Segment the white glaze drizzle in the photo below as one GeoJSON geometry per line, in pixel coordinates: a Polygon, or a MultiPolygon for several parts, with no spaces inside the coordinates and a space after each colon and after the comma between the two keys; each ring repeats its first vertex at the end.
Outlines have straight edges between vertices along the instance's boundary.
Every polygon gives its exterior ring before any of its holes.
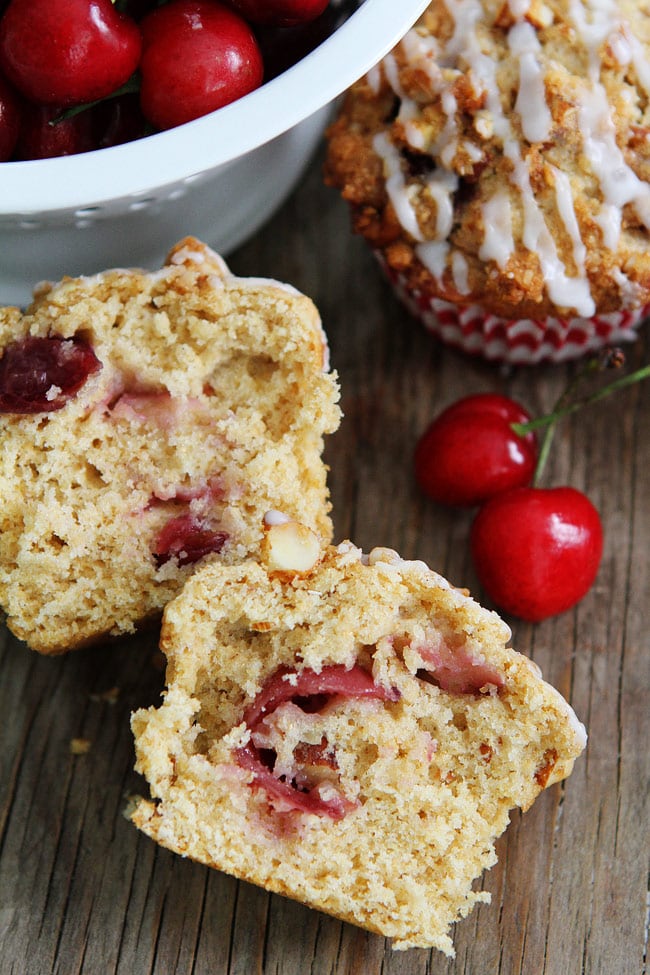
{"type": "Polygon", "coordinates": [[[430,35],[422,35],[416,29],[411,29],[402,37],[401,46],[409,62],[415,65],[427,75],[431,84],[432,91],[436,90],[440,81],[440,71],[437,61],[439,54],[439,47],[436,38],[430,35]]]}
{"type": "Polygon", "coordinates": [[[611,0],[569,0],[569,11],[571,19],[582,41],[587,49],[589,62],[589,73],[591,81],[598,81],[600,77],[600,64],[599,49],[609,36],[615,32],[619,22],[616,13],[616,3],[611,0]]]}
{"type": "Polygon", "coordinates": [[[620,32],[612,34],[609,39],[609,44],[611,51],[619,65],[623,67],[627,66],[633,61],[632,46],[629,39],[622,26],[620,32]]]}
{"type": "MultiPolygon", "coordinates": [[[[402,39],[400,45],[408,62],[418,68],[428,80],[430,92],[432,96],[441,89],[441,73],[436,61],[438,46],[434,37],[424,37],[412,28],[402,39]]],[[[384,60],[387,80],[401,102],[398,118],[404,124],[406,138],[409,144],[417,150],[423,151],[427,148],[425,144],[424,135],[416,125],[410,124],[412,119],[419,115],[418,104],[412,99],[408,98],[401,87],[395,57],[390,53],[384,60]]],[[[453,116],[455,106],[452,110],[452,122],[456,124],[453,116]]],[[[433,152],[438,153],[438,149],[434,147],[433,152]]]]}
{"type": "Polygon", "coordinates": [[[531,0],[508,0],[508,7],[512,15],[515,19],[520,20],[525,17],[530,7],[531,0]]]}
{"type": "Polygon", "coordinates": [[[407,142],[416,149],[424,148],[419,130],[412,122],[419,117],[419,107],[415,101],[406,95],[399,81],[399,69],[394,55],[391,51],[385,58],[383,64],[386,78],[400,102],[399,110],[397,118],[404,127],[407,142]]]}
{"type": "MultiPolygon", "coordinates": [[[[557,211],[571,242],[575,276],[569,276],[533,191],[527,162],[518,136],[501,105],[496,62],[482,50],[477,27],[484,15],[481,0],[442,0],[453,20],[453,34],[444,46],[412,29],[401,42],[405,58],[421,68],[430,81],[431,94],[438,94],[446,121],[429,151],[439,166],[424,184],[436,204],[435,240],[426,240],[419,225],[411,194],[423,188],[406,185],[400,154],[385,135],[375,137],[375,149],[384,161],[388,194],[402,226],[416,240],[416,254],[440,284],[448,267],[459,291],[467,287],[467,262],[446,240],[453,223],[453,195],[459,184],[450,167],[459,148],[456,97],[439,68],[450,67],[462,70],[486,93],[486,110],[492,122],[494,136],[512,165],[511,183],[518,193],[523,217],[523,244],[538,256],[550,298],[557,306],[575,309],[580,315],[591,316],[595,309],[585,268],[586,257],[568,177],[553,167],[557,211]]],[[[612,110],[600,79],[602,46],[606,43],[621,67],[632,64],[641,86],[650,94],[650,66],[643,47],[622,20],[616,0],[569,0],[570,16],[588,57],[588,82],[577,114],[585,153],[600,187],[602,200],[597,218],[605,246],[614,251],[619,243],[623,207],[631,203],[643,223],[650,229],[650,188],[629,168],[617,144],[612,110]]],[[[549,136],[553,120],[547,103],[540,44],[533,26],[525,20],[531,0],[506,0],[515,22],[508,32],[508,45],[519,66],[519,82],[515,105],[524,138],[531,143],[544,142],[549,136]]],[[[484,240],[478,256],[483,260],[493,260],[503,269],[514,250],[511,194],[501,189],[483,204],[484,240]]],[[[382,62],[386,78],[400,100],[400,117],[408,143],[416,150],[426,151],[418,104],[402,91],[397,61],[392,53],[382,62]]],[[[477,162],[482,151],[470,141],[462,141],[462,149],[477,162]]],[[[622,293],[628,279],[620,272],[622,293]]]]}
{"type": "Polygon", "coordinates": [[[433,154],[439,156],[444,166],[450,166],[456,153],[458,144],[458,128],[456,120],[457,102],[453,92],[446,88],[441,95],[441,105],[445,114],[446,122],[432,148],[433,154]]]}
{"type": "MultiPolygon", "coordinates": [[[[524,219],[523,244],[532,252],[537,254],[550,298],[559,307],[574,308],[578,314],[587,317],[594,314],[595,304],[591,296],[589,282],[584,274],[572,278],[567,275],[565,267],[558,254],[555,242],[545,222],[543,214],[538,205],[531,187],[528,169],[521,157],[511,158],[514,167],[513,178],[521,193],[524,219]]],[[[512,142],[506,149],[511,150],[512,142]]]]}
{"type": "Polygon", "coordinates": [[[625,31],[624,35],[630,47],[631,53],[631,59],[638,79],[646,94],[650,95],[650,63],[639,40],[625,31]]]}
{"type": "Polygon", "coordinates": [[[464,255],[458,250],[454,250],[451,256],[451,268],[453,281],[457,291],[462,295],[469,293],[468,271],[469,273],[468,263],[464,255]]]}
{"type": "Polygon", "coordinates": [[[376,95],[379,93],[381,86],[381,68],[380,64],[376,64],[366,73],[366,80],[370,88],[376,95]]]}
{"type": "Polygon", "coordinates": [[[386,133],[380,132],[373,138],[373,148],[383,162],[386,181],[386,190],[394,210],[401,225],[415,240],[423,241],[424,237],[419,226],[416,213],[409,196],[409,192],[413,192],[415,187],[410,188],[406,186],[401,166],[401,157],[398,150],[391,142],[386,133]]]}
{"type": "Polygon", "coordinates": [[[615,30],[608,38],[608,44],[611,52],[618,63],[622,67],[627,67],[631,64],[634,68],[639,83],[646,93],[650,95],[650,65],[640,42],[637,37],[631,34],[628,25],[624,22],[618,23],[615,30]]]}
{"type": "Polygon", "coordinates": [[[522,21],[515,24],[508,33],[508,45],[513,55],[517,57],[519,64],[519,87],[514,109],[519,115],[524,137],[531,143],[542,142],[548,139],[552,123],[552,118],[547,103],[543,69],[538,59],[541,48],[535,31],[531,24],[522,21]]]}
{"type": "Polygon", "coordinates": [[[442,280],[447,264],[447,257],[450,250],[450,245],[445,241],[428,241],[417,244],[415,248],[416,256],[432,275],[436,280],[440,287],[442,284],[442,280]]]}
{"type": "Polygon", "coordinates": [[[582,240],[578,223],[575,212],[570,180],[568,175],[554,166],[550,166],[554,178],[557,207],[565,228],[572,242],[573,258],[580,275],[585,276],[586,249],[582,240]]]}
{"type": "Polygon", "coordinates": [[[503,143],[503,151],[512,163],[511,180],[519,192],[523,210],[523,243],[531,251],[537,254],[550,298],[557,306],[574,308],[581,315],[593,315],[594,304],[586,277],[569,278],[557,252],[557,248],[532,191],[528,168],[522,156],[519,140],[502,108],[495,61],[482,52],[475,29],[476,21],[483,8],[476,0],[445,0],[447,7],[456,18],[453,40],[462,49],[462,56],[476,76],[480,79],[487,94],[487,107],[493,119],[495,136],[503,143]],[[462,28],[469,30],[463,37],[462,28]]]}
{"type": "Polygon", "coordinates": [[[478,255],[482,261],[494,260],[502,270],[505,266],[514,249],[514,243],[512,229],[512,217],[509,193],[504,189],[499,189],[483,206],[482,211],[484,227],[484,239],[478,255]]]}
{"type": "Polygon", "coordinates": [[[436,239],[445,239],[451,231],[453,224],[453,194],[458,187],[459,180],[455,173],[443,169],[435,172],[427,181],[426,186],[429,193],[436,203],[436,239]]]}
{"type": "MultiPolygon", "coordinates": [[[[598,180],[603,198],[600,212],[596,218],[603,234],[603,242],[608,249],[615,250],[619,241],[623,207],[631,203],[646,228],[650,229],[650,187],[639,179],[626,163],[616,140],[616,131],[607,94],[600,80],[600,64],[599,49],[611,36],[620,35],[620,18],[617,6],[612,0],[585,0],[586,4],[571,0],[570,7],[571,18],[588,50],[590,87],[584,94],[579,110],[579,122],[585,153],[598,180]]],[[[638,76],[647,78],[650,67],[643,55],[641,47],[637,44],[635,68],[638,76]]]]}
{"type": "Polygon", "coordinates": [[[616,140],[616,132],[604,89],[600,83],[595,83],[589,91],[585,92],[579,110],[579,122],[585,153],[598,180],[603,198],[600,213],[596,218],[602,230],[605,246],[612,250],[616,249],[619,240],[623,207],[630,202],[645,226],[650,230],[650,187],[639,179],[626,163],[616,140]]]}

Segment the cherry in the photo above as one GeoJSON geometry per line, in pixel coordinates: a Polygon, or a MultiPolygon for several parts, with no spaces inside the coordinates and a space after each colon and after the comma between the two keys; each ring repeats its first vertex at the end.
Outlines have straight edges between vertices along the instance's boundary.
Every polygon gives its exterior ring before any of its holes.
{"type": "MultiPolygon", "coordinates": [[[[544,488],[539,486],[558,420],[650,376],[650,364],[590,392],[586,382],[608,369],[619,369],[626,360],[620,349],[606,348],[582,367],[558,399],[551,412],[531,420],[522,407],[505,397],[481,394],[457,402],[434,421],[416,447],[416,475],[424,490],[437,500],[459,505],[482,502],[471,529],[471,553],[479,580],[497,608],[534,623],[571,608],[587,593],[597,574],[604,544],[600,516],[588,497],[571,487],[544,488]],[[545,430],[538,453],[533,437],[536,430],[545,430]]],[[[429,648],[433,661],[439,648],[429,648]]]]}
{"type": "Polygon", "coordinates": [[[95,138],[92,118],[90,113],[85,111],[68,118],[60,118],[63,108],[55,106],[40,106],[27,103],[23,108],[19,135],[15,151],[15,158],[19,160],[30,160],[56,157],[86,152],[95,148],[95,138]]]}
{"type": "MultiPolygon", "coordinates": [[[[282,704],[291,701],[307,713],[319,712],[331,699],[341,698],[358,699],[375,699],[394,702],[401,698],[398,688],[386,688],[375,683],[371,674],[356,663],[351,669],[337,663],[324,666],[318,673],[309,667],[299,671],[282,666],[269,677],[256,697],[245,710],[243,717],[247,726],[252,732],[282,704]]],[[[293,752],[297,765],[292,780],[276,777],[264,758],[275,762],[275,752],[263,757],[251,736],[246,745],[237,749],[235,756],[240,766],[253,773],[251,787],[264,789],[271,800],[279,800],[284,809],[315,814],[339,820],[358,805],[358,800],[349,800],[325,780],[326,792],[322,794],[320,784],[305,773],[305,764],[337,769],[335,752],[324,741],[320,747],[301,743],[293,752]]]]}
{"type": "Polygon", "coordinates": [[[215,530],[191,513],[172,518],[162,528],[155,541],[153,552],[156,562],[159,567],[172,558],[176,558],[179,566],[195,563],[207,554],[220,552],[229,537],[226,532],[215,530]]]}
{"type": "Polygon", "coordinates": [[[490,686],[498,689],[503,686],[504,680],[499,671],[466,649],[463,642],[459,640],[446,639],[439,634],[426,635],[422,642],[418,641],[415,648],[422,659],[424,666],[417,672],[416,676],[427,683],[433,684],[450,693],[457,694],[478,694],[486,687],[490,686]]]}
{"type": "Polygon", "coordinates": [[[141,41],[139,29],[133,20],[117,11],[109,0],[12,0],[0,21],[0,63],[7,77],[28,99],[39,104],[75,105],[90,102],[109,95],[122,85],[135,71],[140,57],[141,41]]]}
{"type": "Polygon", "coordinates": [[[244,713],[244,719],[249,728],[254,727],[283,703],[289,701],[303,700],[310,697],[339,696],[358,699],[368,697],[391,701],[397,701],[401,695],[397,688],[387,689],[381,685],[375,683],[371,674],[358,665],[348,668],[343,665],[332,664],[324,666],[318,673],[309,667],[297,672],[281,666],[268,678],[260,692],[244,713]]]}
{"type": "Polygon", "coordinates": [[[115,5],[122,11],[136,21],[140,21],[143,17],[154,9],[159,5],[158,0],[122,0],[115,5]]]}
{"type": "Polygon", "coordinates": [[[512,423],[527,423],[531,417],[518,403],[502,395],[486,393],[468,396],[452,404],[431,423],[418,442],[414,458],[416,479],[422,490],[431,498],[439,503],[456,506],[473,506],[506,489],[529,484],[533,476],[537,457],[537,441],[534,433],[518,434],[512,428],[512,423]]]}
{"type": "Polygon", "coordinates": [[[541,488],[520,486],[490,498],[480,509],[471,527],[471,553],[478,577],[487,594],[499,609],[527,621],[537,622],[566,610],[577,603],[589,590],[598,572],[603,546],[603,533],[599,514],[588,498],[581,492],[570,487],[541,488]]]}
{"type": "Polygon", "coordinates": [[[59,410],[77,393],[90,376],[101,369],[101,364],[88,344],[80,339],[65,339],[57,336],[43,337],[32,336],[18,340],[5,347],[0,363],[0,413],[33,414],[59,410]]]}
{"type": "Polygon", "coordinates": [[[289,27],[315,20],[327,7],[330,0],[230,0],[231,5],[252,24],[277,27],[289,27]]]}
{"type": "Polygon", "coordinates": [[[4,78],[0,75],[0,162],[8,160],[12,155],[18,139],[20,124],[20,104],[18,95],[4,78]]]}
{"type": "Polygon", "coordinates": [[[151,124],[160,129],[168,129],[216,110],[255,89],[262,83],[264,70],[262,55],[251,28],[239,15],[215,0],[171,0],[171,2],[153,11],[142,20],[143,51],[140,65],[142,111],[151,124]]]}
{"type": "Polygon", "coordinates": [[[96,148],[104,148],[136,140],[144,136],[147,130],[147,124],[141,112],[138,93],[131,93],[108,99],[101,102],[92,109],[93,115],[93,127],[95,134],[96,148]]]}
{"type": "Polygon", "coordinates": [[[291,27],[257,26],[256,37],[262,53],[265,67],[265,80],[268,81],[276,77],[305,57],[331,35],[339,24],[339,16],[333,7],[329,6],[324,12],[314,20],[291,27]]]}

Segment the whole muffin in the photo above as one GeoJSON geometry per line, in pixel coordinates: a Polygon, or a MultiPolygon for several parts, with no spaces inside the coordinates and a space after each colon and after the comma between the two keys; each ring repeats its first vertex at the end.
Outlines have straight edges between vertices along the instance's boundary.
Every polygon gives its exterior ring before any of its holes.
{"type": "Polygon", "coordinates": [[[394,50],[350,90],[330,131],[325,177],[350,204],[354,229],[366,238],[407,305],[442,337],[488,357],[527,362],[572,356],[606,343],[631,337],[650,300],[650,108],[650,20],[633,0],[615,0],[605,6],[574,0],[450,0],[432,3],[394,50]]]}
{"type": "Polygon", "coordinates": [[[332,535],[322,437],[337,427],[339,418],[337,378],[329,371],[326,339],[314,302],[291,287],[270,280],[235,278],[218,255],[196,239],[186,238],[173,249],[164,268],[151,272],[119,269],[39,287],[29,309],[0,308],[0,603],[12,632],[39,652],[56,653],[129,631],[156,617],[200,561],[213,558],[230,564],[257,554],[263,537],[260,520],[269,509],[280,508],[305,521],[326,540],[332,535]]]}

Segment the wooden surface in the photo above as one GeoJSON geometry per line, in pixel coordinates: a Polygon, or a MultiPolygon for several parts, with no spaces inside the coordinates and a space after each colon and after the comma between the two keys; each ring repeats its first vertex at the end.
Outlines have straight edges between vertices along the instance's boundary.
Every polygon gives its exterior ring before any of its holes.
{"type": "MultiPolygon", "coordinates": [[[[513,645],[536,659],[548,679],[569,698],[590,732],[589,747],[566,784],[548,789],[525,816],[516,812],[498,846],[499,864],[481,881],[493,898],[455,928],[456,961],[430,951],[392,952],[386,941],[156,848],[124,819],[125,795],[145,788],[134,772],[129,715],[134,708],[156,702],[163,682],[154,635],[50,660],[39,657],[0,631],[0,975],[209,975],[453,975],[639,975],[646,972],[644,950],[648,875],[650,503],[650,381],[566,421],[557,435],[546,481],[585,489],[602,513],[606,534],[605,554],[596,586],[577,609],[537,626],[513,623],[513,645]],[[89,742],[86,754],[71,754],[73,738],[89,742]]],[[[381,279],[364,245],[349,233],[346,209],[333,192],[322,187],[318,157],[292,198],[258,237],[229,258],[235,273],[270,276],[293,283],[316,300],[330,338],[332,361],[340,376],[345,419],[327,447],[337,540],[349,536],[362,546],[386,545],[427,561],[453,581],[480,595],[468,556],[469,514],[440,510],[422,499],[413,483],[411,457],[416,438],[430,417],[460,394],[493,389],[514,395],[535,412],[548,409],[574,367],[542,367],[507,371],[441,347],[405,314],[381,279]]],[[[627,348],[629,369],[650,360],[650,330],[627,348]]]]}

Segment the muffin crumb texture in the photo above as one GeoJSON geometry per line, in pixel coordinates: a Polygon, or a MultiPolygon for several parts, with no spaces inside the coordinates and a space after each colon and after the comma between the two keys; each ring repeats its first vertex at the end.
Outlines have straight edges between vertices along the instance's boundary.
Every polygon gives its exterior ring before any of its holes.
{"type": "Polygon", "coordinates": [[[199,568],[164,612],[161,646],[167,657],[167,687],[162,705],[132,715],[138,769],[149,782],[152,800],[139,798],[128,810],[134,824],[166,848],[390,938],[395,949],[432,946],[453,956],[449,927],[490,895],[475,886],[481,873],[496,862],[494,842],[506,827],[513,807],[528,808],[543,788],[568,776],[586,741],[584,729],[559,693],[543,681],[535,664],[506,646],[511,632],[503,622],[421,563],[404,561],[390,549],[376,549],[366,557],[351,542],[325,548],[313,566],[287,578],[259,559],[229,566],[215,562],[199,568]]]}
{"type": "Polygon", "coordinates": [[[263,515],[272,508],[304,522],[322,540],[332,536],[322,437],[338,428],[339,418],[337,377],[328,370],[327,342],[314,303],[287,285],[263,279],[240,279],[231,274],[222,259],[199,241],[188,237],[173,249],[164,268],[152,272],[119,269],[39,286],[28,309],[0,308],[0,497],[0,600],[10,629],[37,651],[55,653],[130,631],[159,615],[200,560],[215,559],[234,564],[259,553],[264,536],[263,515]]]}
{"type": "Polygon", "coordinates": [[[648,242],[650,223],[650,22],[645,5],[627,0],[602,4],[586,0],[449,0],[431,5],[393,51],[351,89],[330,131],[326,178],[350,204],[354,228],[367,239],[393,278],[397,278],[416,302],[437,299],[461,306],[480,306],[484,312],[510,320],[600,316],[647,306],[650,300],[650,262],[648,242]]]}

